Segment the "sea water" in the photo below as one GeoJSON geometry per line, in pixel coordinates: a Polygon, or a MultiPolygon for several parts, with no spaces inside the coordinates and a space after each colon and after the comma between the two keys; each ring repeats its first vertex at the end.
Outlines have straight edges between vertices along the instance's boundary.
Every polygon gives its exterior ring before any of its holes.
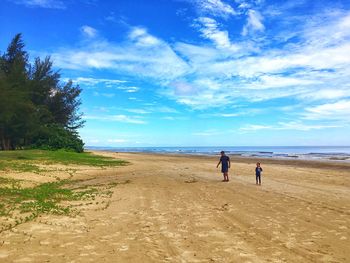
{"type": "Polygon", "coordinates": [[[218,155],[222,151],[229,155],[233,155],[245,157],[254,157],[277,158],[300,159],[326,159],[336,161],[350,161],[350,146],[220,146],[186,147],[102,147],[90,146],[86,149],[95,150],[103,150],[119,152],[131,152],[154,153],[186,154],[199,155],[218,155]]]}

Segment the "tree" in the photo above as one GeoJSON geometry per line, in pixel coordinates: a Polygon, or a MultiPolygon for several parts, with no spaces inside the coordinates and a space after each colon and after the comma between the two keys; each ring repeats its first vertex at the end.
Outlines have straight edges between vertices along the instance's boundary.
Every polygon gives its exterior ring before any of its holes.
{"type": "Polygon", "coordinates": [[[68,81],[68,83],[61,88],[54,90],[52,95],[50,96],[48,106],[50,111],[53,115],[54,119],[54,122],[59,124],[70,130],[75,130],[82,127],[84,123],[82,119],[82,115],[77,110],[81,104],[79,97],[81,90],[79,86],[73,86],[72,81],[68,81]]]}
{"type": "Polygon", "coordinates": [[[0,109],[0,134],[1,148],[5,150],[14,149],[20,138],[25,138],[26,129],[30,121],[29,117],[34,108],[32,103],[29,98],[29,91],[27,87],[28,78],[27,77],[28,55],[23,49],[24,48],[24,44],[21,38],[21,34],[17,34],[11,42],[5,54],[1,57],[0,72],[0,94],[2,99],[0,109]]]}
{"type": "Polygon", "coordinates": [[[71,148],[78,151],[81,151],[83,144],[76,130],[83,126],[82,115],[78,110],[81,104],[80,97],[81,89],[70,81],[64,84],[60,82],[60,75],[58,71],[54,71],[52,67],[53,63],[49,56],[42,60],[37,57],[32,65],[28,61],[28,54],[24,49],[24,45],[21,34],[17,34],[11,42],[6,53],[0,56],[0,97],[2,100],[0,104],[0,149],[3,150],[15,149],[21,147],[27,147],[31,145],[52,145],[48,148],[60,147],[65,148],[71,148]],[[69,143],[73,140],[76,143],[69,143]],[[51,139],[56,136],[56,140],[51,139]],[[64,147],[64,141],[67,147],[64,147]]]}

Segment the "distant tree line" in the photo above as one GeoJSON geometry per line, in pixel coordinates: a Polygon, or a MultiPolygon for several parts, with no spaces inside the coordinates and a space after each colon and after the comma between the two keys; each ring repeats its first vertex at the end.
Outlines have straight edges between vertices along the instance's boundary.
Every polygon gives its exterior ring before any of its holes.
{"type": "Polygon", "coordinates": [[[0,56],[0,150],[11,150],[24,148],[67,149],[82,152],[84,145],[78,134],[77,129],[82,127],[84,122],[78,108],[81,104],[80,97],[81,89],[70,81],[66,83],[61,83],[59,71],[53,71],[51,58],[49,56],[44,59],[37,58],[30,64],[28,54],[24,49],[24,45],[21,34],[17,34],[13,39],[9,45],[6,52],[0,56]]]}

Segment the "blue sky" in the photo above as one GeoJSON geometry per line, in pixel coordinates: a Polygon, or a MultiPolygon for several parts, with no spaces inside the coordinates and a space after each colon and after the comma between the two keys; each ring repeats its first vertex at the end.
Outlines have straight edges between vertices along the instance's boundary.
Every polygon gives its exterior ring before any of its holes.
{"type": "Polygon", "coordinates": [[[350,2],[345,0],[339,1],[317,1],[295,0],[291,1],[205,0],[66,0],[2,0],[0,6],[0,49],[3,53],[11,38],[18,32],[22,33],[28,50],[32,57],[51,55],[55,67],[60,70],[63,80],[71,79],[82,88],[82,108],[87,125],[79,131],[87,146],[191,146],[296,145],[350,145],[350,2]]]}

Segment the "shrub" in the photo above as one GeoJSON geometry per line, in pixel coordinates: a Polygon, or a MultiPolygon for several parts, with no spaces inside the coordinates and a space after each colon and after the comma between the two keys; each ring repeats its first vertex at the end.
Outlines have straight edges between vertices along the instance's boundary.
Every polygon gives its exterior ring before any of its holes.
{"type": "Polygon", "coordinates": [[[80,138],[77,132],[66,129],[58,125],[55,124],[43,127],[39,132],[35,140],[35,144],[31,146],[34,148],[45,149],[50,150],[65,149],[71,151],[79,152],[83,152],[84,148],[84,143],[80,138]]]}

